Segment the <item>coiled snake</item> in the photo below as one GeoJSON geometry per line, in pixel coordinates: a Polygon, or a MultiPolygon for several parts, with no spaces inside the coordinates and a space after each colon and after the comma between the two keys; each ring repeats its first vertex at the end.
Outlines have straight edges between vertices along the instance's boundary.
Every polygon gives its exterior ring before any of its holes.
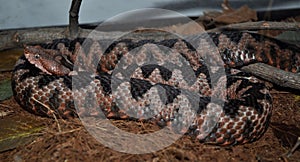
{"type": "Polygon", "coordinates": [[[110,44],[108,48],[104,48],[105,41],[79,38],[73,40],[65,39],[59,39],[47,44],[25,47],[23,56],[17,61],[12,77],[12,85],[16,101],[25,109],[36,114],[49,116],[53,113],[64,118],[80,114],[99,115],[99,107],[107,118],[127,119],[132,118],[154,121],[160,125],[174,125],[180,127],[185,124],[190,123],[186,130],[188,134],[196,136],[199,141],[222,145],[234,145],[256,140],[263,134],[267,127],[272,112],[272,99],[264,82],[247,73],[237,70],[239,67],[256,62],[263,62],[287,71],[298,73],[300,69],[300,50],[293,46],[255,34],[246,32],[221,32],[219,33],[210,33],[185,39],[178,38],[158,41],[150,39],[139,40],[125,39],[117,40],[110,44]],[[90,105],[85,108],[80,108],[80,105],[88,105],[92,88],[98,105],[90,105]],[[78,99],[79,110],[75,111],[74,99],[78,99]],[[77,78],[78,85],[72,86],[72,81],[77,78]],[[207,127],[212,127],[207,135],[207,127]],[[85,48],[81,48],[84,44],[85,48]]]}

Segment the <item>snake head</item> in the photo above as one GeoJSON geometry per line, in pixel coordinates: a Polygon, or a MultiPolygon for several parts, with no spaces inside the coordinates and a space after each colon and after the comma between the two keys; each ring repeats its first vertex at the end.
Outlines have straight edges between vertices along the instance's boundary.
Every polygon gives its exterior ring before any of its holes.
{"type": "Polygon", "coordinates": [[[67,75],[70,73],[70,69],[63,65],[60,60],[62,59],[56,59],[59,58],[63,58],[61,57],[56,57],[61,55],[59,52],[59,51],[51,49],[45,49],[38,45],[35,46],[25,46],[24,49],[24,54],[26,58],[30,63],[34,65],[43,72],[50,75],[67,75]]]}

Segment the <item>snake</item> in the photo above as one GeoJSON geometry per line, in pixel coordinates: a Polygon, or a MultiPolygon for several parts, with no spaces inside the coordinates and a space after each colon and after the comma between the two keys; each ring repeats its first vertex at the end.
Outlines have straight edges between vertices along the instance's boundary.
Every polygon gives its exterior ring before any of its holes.
{"type": "Polygon", "coordinates": [[[12,76],[12,87],[15,100],[26,110],[37,115],[51,117],[55,115],[62,118],[68,118],[83,115],[97,116],[102,113],[109,119],[133,119],[153,122],[162,127],[171,126],[194,137],[200,142],[224,146],[236,145],[254,141],[260,138],[268,127],[273,108],[272,98],[263,78],[256,77],[249,73],[243,72],[239,68],[253,63],[262,62],[283,70],[299,74],[300,68],[300,51],[298,47],[287,43],[252,32],[242,31],[223,31],[221,32],[210,32],[183,38],[179,37],[159,40],[146,38],[140,39],[122,38],[111,41],[88,38],[62,39],[56,39],[49,43],[30,45],[25,46],[24,53],[16,63],[12,76]]]}

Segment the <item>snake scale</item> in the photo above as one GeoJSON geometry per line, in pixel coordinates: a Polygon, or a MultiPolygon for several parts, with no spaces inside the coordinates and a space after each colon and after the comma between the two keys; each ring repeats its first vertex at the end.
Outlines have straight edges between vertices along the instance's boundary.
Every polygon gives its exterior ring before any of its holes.
{"type": "Polygon", "coordinates": [[[104,41],[85,38],[67,39],[57,39],[50,43],[33,46],[26,46],[23,55],[16,64],[12,76],[12,86],[16,101],[25,109],[36,114],[51,117],[53,113],[63,118],[84,114],[95,116],[99,115],[100,108],[107,118],[124,119],[132,118],[142,120],[153,121],[162,126],[170,125],[175,126],[190,135],[194,136],[201,142],[223,145],[235,145],[257,140],[265,131],[268,125],[272,110],[272,97],[263,81],[237,69],[243,66],[257,62],[262,62],[293,73],[300,73],[300,50],[295,46],[253,33],[245,32],[236,32],[222,31],[224,32],[209,33],[185,39],[179,38],[161,40],[145,39],[141,40],[123,39],[116,40],[105,48],[104,41]],[[89,99],[92,95],[96,96],[96,105],[89,104],[89,99]],[[79,109],[75,112],[74,98],[79,99],[77,105],[79,109]],[[186,130],[181,127],[186,124],[190,124],[186,130]],[[78,86],[71,85],[75,78],[78,86]],[[212,127],[208,133],[208,127],[212,127]],[[225,89],[220,88],[225,85],[225,89]],[[86,108],[81,108],[83,104],[86,108]],[[85,48],[81,48],[84,44],[85,48]],[[93,93],[89,93],[93,89],[93,93]]]}

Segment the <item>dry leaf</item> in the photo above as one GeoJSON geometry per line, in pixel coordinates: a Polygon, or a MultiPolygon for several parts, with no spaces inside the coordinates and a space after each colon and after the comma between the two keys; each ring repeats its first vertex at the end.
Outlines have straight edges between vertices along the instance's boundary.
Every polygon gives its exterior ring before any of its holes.
{"type": "Polygon", "coordinates": [[[251,9],[247,6],[246,5],[239,8],[240,9],[232,10],[224,10],[222,14],[214,19],[215,22],[220,23],[227,24],[238,23],[250,21],[255,21],[257,20],[257,16],[256,11],[255,11],[251,9]]]}

